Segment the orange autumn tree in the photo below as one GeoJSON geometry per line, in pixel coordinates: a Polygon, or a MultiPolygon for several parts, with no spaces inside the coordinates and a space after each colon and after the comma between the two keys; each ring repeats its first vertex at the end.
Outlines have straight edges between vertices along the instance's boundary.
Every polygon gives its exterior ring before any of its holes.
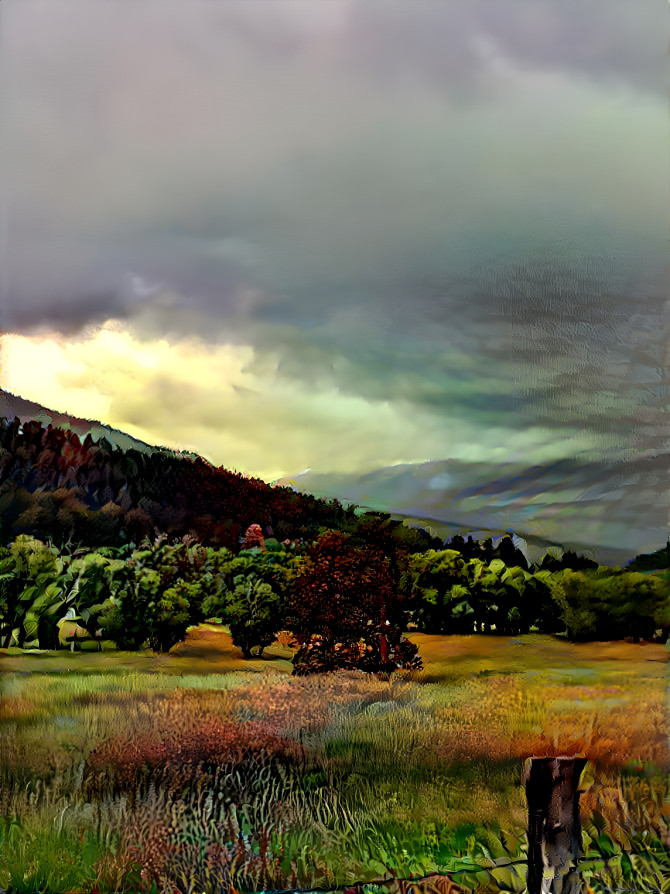
{"type": "Polygon", "coordinates": [[[242,549],[249,549],[257,547],[261,549],[264,553],[266,550],[266,546],[261,526],[258,524],[251,524],[246,530],[242,544],[242,549]]]}
{"type": "Polygon", "coordinates": [[[416,647],[401,634],[407,619],[403,612],[398,612],[394,582],[389,560],[379,548],[355,546],[349,536],[337,531],[326,531],[302,560],[296,579],[290,605],[292,629],[299,648],[294,657],[294,674],[301,674],[345,668],[389,672],[399,668],[417,668],[421,666],[416,647]]]}

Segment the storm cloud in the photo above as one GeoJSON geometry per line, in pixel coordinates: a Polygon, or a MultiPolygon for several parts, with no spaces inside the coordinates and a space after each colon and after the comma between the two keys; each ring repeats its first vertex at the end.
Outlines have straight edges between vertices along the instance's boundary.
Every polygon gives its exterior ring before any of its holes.
{"type": "MultiPolygon", "coordinates": [[[[528,457],[549,439],[556,459],[579,454],[587,461],[664,450],[667,415],[667,9],[653,1],[505,0],[494,3],[376,0],[180,2],[97,0],[22,0],[0,6],[4,233],[0,246],[3,331],[38,338],[49,332],[75,344],[112,319],[137,343],[193,337],[206,353],[224,345],[245,354],[245,373],[272,391],[331,394],[376,407],[387,405],[416,432],[415,460],[441,459],[439,431],[461,431],[464,437],[442,438],[445,452],[469,438],[478,454],[526,439],[528,457]]],[[[162,413],[181,391],[157,382],[142,395],[111,402],[121,426],[123,407],[163,430],[162,413]]],[[[333,466],[337,443],[322,448],[295,403],[301,437],[314,453],[312,463],[333,466]]],[[[350,463],[375,467],[374,451],[366,450],[350,463]]],[[[215,459],[240,468],[244,462],[227,451],[215,459]]],[[[259,456],[253,469],[276,468],[259,456]]],[[[407,444],[396,454],[411,462],[407,444]]]]}

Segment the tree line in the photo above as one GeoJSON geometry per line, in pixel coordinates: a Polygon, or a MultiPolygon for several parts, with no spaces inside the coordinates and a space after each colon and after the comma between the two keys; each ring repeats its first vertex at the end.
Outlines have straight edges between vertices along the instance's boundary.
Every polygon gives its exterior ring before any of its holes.
{"type": "Polygon", "coordinates": [[[0,647],[57,648],[62,622],[71,619],[92,639],[113,641],[120,649],[152,648],[164,652],[185,638],[188,627],[213,618],[228,625],[234,642],[245,657],[260,656],[282,631],[290,631],[294,644],[294,673],[307,673],[342,668],[381,671],[420,667],[417,648],[405,635],[411,627],[426,633],[516,635],[532,632],[563,634],[573,640],[633,638],[651,640],[667,635],[670,619],[670,572],[652,575],[602,566],[579,570],[508,565],[500,558],[469,558],[451,547],[411,552],[394,536],[394,524],[372,517],[357,534],[326,530],[308,544],[281,544],[253,531],[236,554],[227,548],[165,540],[63,553],[28,535],[19,535],[10,546],[0,547],[0,647]]]}

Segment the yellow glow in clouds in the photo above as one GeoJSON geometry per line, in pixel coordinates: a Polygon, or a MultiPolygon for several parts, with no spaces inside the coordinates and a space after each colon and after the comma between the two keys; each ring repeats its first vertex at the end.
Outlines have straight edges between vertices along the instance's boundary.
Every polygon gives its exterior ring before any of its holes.
{"type": "Polygon", "coordinates": [[[61,337],[2,335],[2,387],[54,410],[102,421],[150,443],[195,451],[226,467],[271,479],[296,472],[308,466],[340,471],[424,459],[427,440],[438,441],[444,449],[444,431],[429,439],[417,418],[410,427],[405,413],[386,402],[375,402],[334,389],[313,391],[306,382],[262,376],[248,371],[255,352],[251,346],[207,344],[194,338],[171,344],[164,340],[141,341],[114,320],[78,340],[66,341],[61,337]]]}

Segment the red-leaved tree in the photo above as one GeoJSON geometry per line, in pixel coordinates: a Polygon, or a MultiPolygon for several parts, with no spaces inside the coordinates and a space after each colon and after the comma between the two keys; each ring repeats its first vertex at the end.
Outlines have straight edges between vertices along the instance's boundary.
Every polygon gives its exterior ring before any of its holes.
{"type": "Polygon", "coordinates": [[[420,667],[417,648],[402,635],[405,618],[395,610],[389,619],[389,607],[397,605],[393,576],[389,560],[380,549],[354,545],[348,536],[340,532],[328,531],[322,535],[303,560],[295,582],[291,603],[292,630],[299,647],[294,657],[294,673],[303,674],[340,668],[355,668],[367,671],[391,671],[400,667],[411,668],[420,667]]]}

